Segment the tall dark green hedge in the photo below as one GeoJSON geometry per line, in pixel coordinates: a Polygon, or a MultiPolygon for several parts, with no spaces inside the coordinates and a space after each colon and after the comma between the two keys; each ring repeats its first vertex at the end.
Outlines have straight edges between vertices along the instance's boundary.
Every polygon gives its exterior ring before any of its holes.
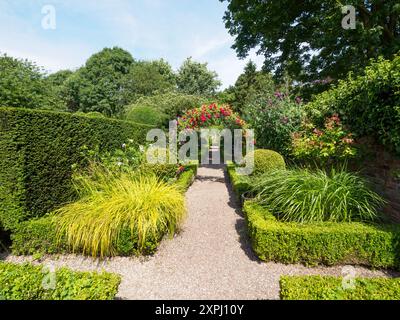
{"type": "Polygon", "coordinates": [[[76,195],[71,183],[72,164],[82,162],[81,147],[85,145],[92,148],[98,145],[104,150],[108,150],[118,147],[128,139],[132,139],[139,144],[144,143],[149,126],[105,118],[99,118],[56,112],[9,108],[0,108],[0,225],[9,230],[13,229],[18,222],[43,215],[61,204],[72,200],[76,195]]]}

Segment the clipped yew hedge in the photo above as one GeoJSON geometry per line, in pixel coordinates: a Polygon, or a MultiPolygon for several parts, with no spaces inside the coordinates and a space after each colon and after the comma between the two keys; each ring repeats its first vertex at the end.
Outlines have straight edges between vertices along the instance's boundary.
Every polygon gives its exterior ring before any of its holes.
{"type": "Polygon", "coordinates": [[[253,249],[260,259],[266,261],[273,261],[288,264],[302,263],[306,265],[318,265],[357,264],[380,268],[400,269],[400,225],[375,225],[355,222],[343,223],[324,222],[320,223],[308,223],[282,222],[277,220],[275,216],[266,209],[253,202],[249,201],[244,203],[244,208],[253,249]]]}
{"type": "Polygon", "coordinates": [[[17,108],[0,108],[0,226],[7,230],[13,230],[19,222],[26,220],[32,217],[39,217],[51,211],[59,205],[74,200],[75,192],[71,182],[72,164],[82,162],[81,147],[85,145],[91,148],[99,145],[102,150],[109,150],[119,147],[130,138],[140,144],[144,143],[147,132],[151,127],[134,123],[105,118],[46,111],[40,111],[17,108]]]}

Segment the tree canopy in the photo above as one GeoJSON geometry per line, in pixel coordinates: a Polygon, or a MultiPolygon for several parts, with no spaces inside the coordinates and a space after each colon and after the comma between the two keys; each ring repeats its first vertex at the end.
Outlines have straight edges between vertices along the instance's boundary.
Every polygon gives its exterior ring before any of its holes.
{"type": "Polygon", "coordinates": [[[64,92],[69,111],[100,112],[108,116],[118,115],[121,112],[124,104],[121,94],[124,78],[129,72],[131,67],[134,63],[134,60],[130,53],[117,47],[113,48],[107,48],[89,58],[85,66],[80,69],[72,76],[67,79],[64,92]]]}
{"type": "Polygon", "coordinates": [[[21,107],[35,109],[58,109],[63,106],[54,93],[51,88],[45,81],[45,72],[33,63],[26,60],[15,59],[6,55],[0,56],[0,107],[21,107]]]}
{"type": "Polygon", "coordinates": [[[396,0],[349,0],[342,4],[340,1],[326,0],[306,0],[302,1],[284,0],[277,1],[267,0],[219,0],[228,2],[228,9],[225,14],[224,20],[231,35],[236,37],[234,47],[239,57],[246,57],[251,49],[257,48],[259,54],[265,55],[265,62],[264,67],[266,71],[276,71],[277,77],[282,77],[286,72],[297,81],[306,82],[326,79],[330,77],[334,79],[343,78],[350,70],[361,70],[368,62],[372,58],[382,55],[389,58],[400,49],[400,3],[396,0]],[[356,29],[345,30],[342,26],[342,20],[346,17],[342,12],[343,5],[352,5],[357,9],[356,29]]]}
{"type": "Polygon", "coordinates": [[[218,76],[216,72],[209,70],[207,63],[201,63],[194,61],[190,58],[187,58],[184,62],[178,71],[177,82],[178,90],[186,94],[195,95],[212,95],[216,93],[217,89],[221,86],[221,82],[218,80],[218,76]]]}
{"type": "Polygon", "coordinates": [[[125,101],[130,102],[134,101],[139,97],[152,95],[156,92],[167,92],[175,89],[176,85],[176,76],[170,64],[162,59],[161,60],[149,61],[143,61],[137,62],[132,65],[128,74],[125,78],[123,85],[125,93],[125,101]]]}

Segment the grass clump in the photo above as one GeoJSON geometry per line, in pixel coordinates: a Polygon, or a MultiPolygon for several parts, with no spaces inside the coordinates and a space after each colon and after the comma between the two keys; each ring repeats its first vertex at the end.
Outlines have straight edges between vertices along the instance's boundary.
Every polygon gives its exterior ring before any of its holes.
{"type": "Polygon", "coordinates": [[[181,190],[176,186],[162,181],[153,175],[145,176],[135,176],[129,172],[115,175],[104,169],[95,168],[91,175],[81,175],[76,181],[76,186],[82,198],[76,202],[67,205],[61,208],[54,213],[57,217],[57,233],[60,238],[66,237],[68,245],[75,251],[94,256],[113,256],[118,253],[117,247],[121,237],[126,237],[126,230],[130,231],[132,237],[137,239],[139,250],[145,247],[148,239],[161,239],[165,234],[174,235],[186,213],[184,196],[181,190]]]}
{"type": "Polygon", "coordinates": [[[321,222],[325,221],[336,222],[367,221],[375,221],[378,217],[377,209],[384,204],[384,199],[368,188],[366,181],[357,175],[343,170],[332,170],[329,174],[323,170],[311,171],[304,169],[296,169],[294,170],[277,170],[261,176],[255,183],[253,191],[257,194],[256,201],[263,206],[267,208],[282,221],[291,221],[304,223],[311,222],[321,222]]]}

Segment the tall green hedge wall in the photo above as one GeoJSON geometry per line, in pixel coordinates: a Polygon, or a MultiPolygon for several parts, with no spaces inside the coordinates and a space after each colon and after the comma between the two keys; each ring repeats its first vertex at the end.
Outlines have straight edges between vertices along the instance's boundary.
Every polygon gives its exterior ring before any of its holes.
{"type": "Polygon", "coordinates": [[[151,127],[134,123],[104,118],[96,118],[73,114],[10,108],[0,108],[0,228],[11,230],[21,221],[44,215],[59,205],[73,199],[75,195],[71,180],[72,164],[82,162],[81,147],[85,145],[91,147],[98,145],[105,151],[117,147],[131,138],[139,144],[144,143],[147,132],[151,127]]]}

